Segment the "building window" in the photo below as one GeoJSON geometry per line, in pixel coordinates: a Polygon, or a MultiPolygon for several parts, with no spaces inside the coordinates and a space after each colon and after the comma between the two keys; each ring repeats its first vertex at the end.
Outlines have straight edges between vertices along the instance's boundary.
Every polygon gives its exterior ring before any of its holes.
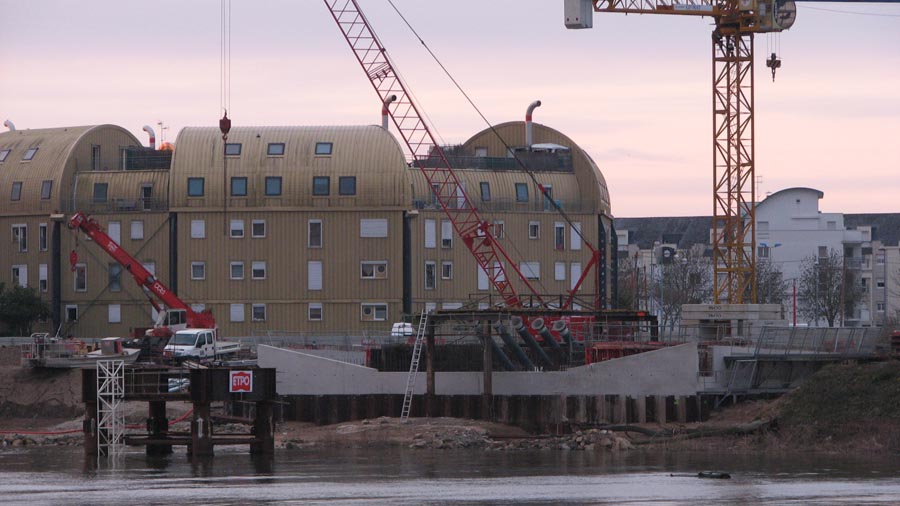
{"type": "Polygon", "coordinates": [[[328,196],[330,193],[330,177],[326,176],[317,176],[313,178],[313,196],[328,196]]]}
{"type": "Polygon", "coordinates": [[[519,266],[521,272],[526,279],[531,280],[536,280],[540,279],[540,262],[521,262],[519,266]]]}
{"type": "Polygon", "coordinates": [[[191,229],[191,239],[201,239],[205,238],[205,220],[191,220],[190,231],[191,229]]]}
{"type": "Polygon", "coordinates": [[[529,239],[539,239],[540,233],[540,223],[537,221],[530,221],[528,227],[528,231],[529,239]]]}
{"type": "Polygon", "coordinates": [[[48,200],[51,198],[52,188],[52,180],[46,180],[42,182],[41,193],[41,200],[48,200]]]}
{"type": "Polygon", "coordinates": [[[436,286],[436,263],[433,261],[425,261],[424,286],[425,290],[434,290],[436,286]]]}
{"type": "Polygon", "coordinates": [[[252,304],[251,315],[252,321],[266,321],[266,304],[252,304]]]}
{"type": "Polygon", "coordinates": [[[346,176],[344,177],[339,177],[339,195],[346,195],[344,196],[356,195],[356,176],[346,176]]]}
{"type": "Polygon", "coordinates": [[[441,220],[441,247],[444,249],[448,249],[452,247],[452,243],[453,233],[452,223],[448,220],[441,220]]]}
{"type": "Polygon", "coordinates": [[[225,148],[225,156],[240,156],[242,149],[242,145],[239,143],[226,143],[225,148]]]}
{"type": "Polygon", "coordinates": [[[110,304],[108,307],[108,323],[121,323],[121,306],[118,304],[110,304]]]}
{"type": "Polygon", "coordinates": [[[232,177],[230,183],[231,183],[230,188],[231,196],[247,196],[248,191],[247,184],[247,177],[232,177]]]}
{"type": "Polygon", "coordinates": [[[308,290],[313,291],[317,291],[322,290],[323,283],[322,282],[322,278],[323,266],[321,261],[308,261],[308,290]]]}
{"type": "Polygon", "coordinates": [[[360,219],[360,238],[384,238],[388,237],[388,219],[360,219]]]}
{"type": "Polygon", "coordinates": [[[566,277],[566,262],[555,262],[554,267],[554,281],[565,281],[566,277]]]}
{"type": "Polygon", "coordinates": [[[78,322],[78,305],[66,305],[65,310],[66,308],[66,322],[78,322]]]}
{"type": "Polygon", "coordinates": [[[86,264],[80,263],[81,264],[76,264],[74,272],[74,290],[77,292],[87,292],[87,268],[86,264]]]}
{"type": "Polygon", "coordinates": [[[28,283],[27,277],[27,265],[13,265],[11,270],[12,274],[12,280],[14,284],[23,287],[27,287],[28,283]]]}
{"type": "Polygon", "coordinates": [[[245,311],[244,304],[230,304],[230,322],[242,322],[245,320],[244,313],[245,311]]]}
{"type": "Polygon", "coordinates": [[[10,149],[3,149],[5,150],[0,150],[0,163],[4,162],[7,158],[11,151],[10,149]]]}
{"type": "Polygon", "coordinates": [[[491,200],[490,186],[489,182],[480,182],[481,200],[487,202],[491,200]]]}
{"type": "Polygon", "coordinates": [[[573,251],[577,251],[581,250],[581,238],[582,240],[581,232],[582,228],[580,222],[574,222],[571,224],[570,243],[570,249],[573,251]]]}
{"type": "Polygon", "coordinates": [[[264,238],[266,235],[266,224],[265,220],[252,220],[251,225],[251,237],[256,238],[264,238]]]}
{"type": "Polygon", "coordinates": [[[205,280],[205,262],[200,261],[196,262],[191,262],[191,280],[205,280]]]}
{"type": "Polygon", "coordinates": [[[436,248],[436,220],[432,219],[425,219],[424,222],[424,247],[428,249],[436,248]]]}
{"type": "Polygon", "coordinates": [[[283,156],[285,152],[285,143],[269,143],[267,147],[267,156],[283,156]]]}
{"type": "Polygon", "coordinates": [[[360,264],[361,272],[361,279],[387,279],[387,261],[362,261],[360,264]]]}
{"type": "Polygon", "coordinates": [[[33,159],[37,152],[39,148],[35,147],[27,149],[22,159],[24,161],[29,161],[33,159]]]}
{"type": "Polygon", "coordinates": [[[554,226],[554,249],[558,251],[565,251],[565,224],[561,223],[556,223],[554,226]]]}
{"type": "Polygon", "coordinates": [[[120,292],[122,288],[121,282],[122,268],[121,264],[115,263],[108,263],[108,288],[110,292],[120,292]]]}
{"type": "Polygon", "coordinates": [[[145,183],[141,185],[140,191],[141,201],[141,206],[142,210],[147,211],[152,210],[153,204],[153,200],[152,196],[153,192],[153,188],[152,184],[145,183]]]}
{"type": "Polygon", "coordinates": [[[877,280],[876,283],[876,288],[884,288],[885,286],[885,281],[883,280],[877,280]]]}
{"type": "Polygon", "coordinates": [[[528,187],[526,183],[515,183],[516,201],[519,202],[528,202],[528,187]]]}
{"type": "Polygon", "coordinates": [[[879,265],[884,265],[885,263],[885,253],[878,253],[876,256],[876,264],[879,265]]]}
{"type": "Polygon", "coordinates": [[[544,188],[542,199],[543,203],[543,207],[545,211],[553,208],[552,197],[552,185],[543,185],[543,190],[544,188]]]}
{"type": "Polygon", "coordinates": [[[441,273],[441,278],[445,280],[451,280],[453,276],[453,261],[443,261],[441,265],[442,270],[441,273]]]}
{"type": "Polygon", "coordinates": [[[244,261],[231,261],[230,264],[230,280],[240,280],[244,279],[244,261]]]}
{"type": "Polygon", "coordinates": [[[15,224],[11,226],[12,234],[12,241],[16,244],[18,252],[27,252],[27,225],[23,224],[15,224]]]}
{"type": "Polygon", "coordinates": [[[101,170],[101,145],[91,145],[91,171],[97,171],[101,170]]]}
{"type": "Polygon", "coordinates": [[[762,259],[769,258],[770,248],[766,246],[758,246],[758,250],[757,254],[758,258],[762,259]]]}
{"type": "Polygon", "coordinates": [[[308,220],[308,248],[321,248],[323,245],[322,228],[322,224],[321,220],[308,220]]]}
{"type": "Polygon", "coordinates": [[[267,275],[266,261],[253,261],[251,265],[251,275],[252,279],[257,280],[262,280],[266,279],[267,275]]]}
{"type": "Polygon", "coordinates": [[[388,312],[387,304],[382,303],[370,304],[365,304],[361,304],[361,321],[386,321],[388,312]]]}
{"type": "Polygon", "coordinates": [[[139,220],[132,220],[130,226],[130,236],[132,240],[142,240],[144,237],[144,225],[143,221],[139,220]]]}
{"type": "Polygon", "coordinates": [[[498,239],[502,239],[505,235],[505,222],[497,220],[493,224],[493,229],[494,237],[498,239]]]}
{"type": "Polygon", "coordinates": [[[188,177],[188,197],[200,197],[204,196],[205,192],[205,179],[201,177],[188,177]]]}
{"type": "Polygon", "coordinates": [[[244,224],[243,220],[230,220],[230,237],[235,238],[244,238],[244,224]]]}
{"type": "Polygon", "coordinates": [[[332,155],[333,149],[333,143],[329,142],[317,142],[315,146],[315,156],[328,156],[332,155]]]}
{"type": "Polygon", "coordinates": [[[49,246],[47,239],[47,223],[41,223],[38,227],[38,248],[42,251],[46,251],[49,246]]]}
{"type": "Polygon", "coordinates": [[[22,187],[23,182],[13,182],[11,192],[11,201],[18,201],[21,199],[22,187]]]}
{"type": "Polygon", "coordinates": [[[92,199],[94,203],[103,203],[107,202],[108,198],[108,183],[94,183],[93,188],[93,197],[92,199]]]}
{"type": "Polygon", "coordinates": [[[323,318],[323,308],[321,303],[310,303],[308,306],[308,320],[313,321],[321,321],[323,318]]]}
{"type": "Polygon", "coordinates": [[[265,178],[265,196],[278,196],[282,195],[282,178],[280,177],[271,176],[265,178]]]}
{"type": "Polygon", "coordinates": [[[41,292],[48,292],[48,264],[39,264],[39,288],[41,292]]]}

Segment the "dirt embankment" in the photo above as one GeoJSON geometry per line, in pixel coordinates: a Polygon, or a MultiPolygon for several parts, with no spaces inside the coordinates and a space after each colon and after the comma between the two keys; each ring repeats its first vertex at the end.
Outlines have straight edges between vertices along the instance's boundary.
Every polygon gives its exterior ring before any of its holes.
{"type": "Polygon", "coordinates": [[[34,369],[21,367],[19,361],[19,348],[8,346],[0,347],[0,418],[67,418],[77,416],[84,412],[81,400],[81,370],[72,370],[34,369]]]}

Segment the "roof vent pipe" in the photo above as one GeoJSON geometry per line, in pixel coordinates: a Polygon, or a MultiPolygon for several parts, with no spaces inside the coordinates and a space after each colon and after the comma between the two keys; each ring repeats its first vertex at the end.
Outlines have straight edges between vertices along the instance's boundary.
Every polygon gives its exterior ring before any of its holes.
{"type": "Polygon", "coordinates": [[[387,130],[389,126],[389,113],[388,106],[392,103],[397,100],[397,95],[389,95],[383,104],[382,113],[382,128],[387,130]]]}
{"type": "Polygon", "coordinates": [[[534,109],[541,106],[542,104],[540,100],[536,100],[529,105],[526,112],[525,123],[526,121],[526,147],[530,149],[533,143],[532,115],[534,109]]]}
{"type": "Polygon", "coordinates": [[[14,124],[11,120],[7,119],[3,122],[3,126],[7,127],[10,131],[15,131],[16,129],[14,124]]]}
{"type": "Polygon", "coordinates": [[[149,125],[145,125],[142,129],[143,131],[148,133],[149,137],[149,145],[150,149],[155,149],[155,147],[156,139],[154,130],[149,125]]]}

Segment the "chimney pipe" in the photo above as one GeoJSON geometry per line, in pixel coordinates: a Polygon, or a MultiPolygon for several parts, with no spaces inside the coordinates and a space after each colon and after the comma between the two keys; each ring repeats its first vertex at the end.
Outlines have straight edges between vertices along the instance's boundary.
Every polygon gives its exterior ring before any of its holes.
{"type": "Polygon", "coordinates": [[[389,126],[389,113],[388,106],[392,103],[397,100],[397,95],[391,95],[383,102],[382,115],[382,128],[387,130],[389,126]]]}
{"type": "Polygon", "coordinates": [[[149,137],[149,145],[150,149],[155,149],[155,147],[156,139],[154,130],[148,125],[144,125],[146,126],[143,126],[142,130],[148,133],[149,137]]]}
{"type": "Polygon", "coordinates": [[[530,149],[533,143],[532,116],[534,109],[541,106],[542,104],[540,100],[536,100],[529,105],[526,112],[525,123],[526,121],[526,147],[530,149]]]}
{"type": "Polygon", "coordinates": [[[15,131],[16,129],[14,124],[11,120],[7,119],[3,122],[3,126],[7,127],[10,131],[15,131]]]}

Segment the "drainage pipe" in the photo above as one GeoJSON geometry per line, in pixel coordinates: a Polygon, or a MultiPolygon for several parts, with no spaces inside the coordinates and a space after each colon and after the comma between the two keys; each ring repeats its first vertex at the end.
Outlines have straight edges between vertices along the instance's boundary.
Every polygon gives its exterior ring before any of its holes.
{"type": "Polygon", "coordinates": [[[543,319],[539,317],[533,320],[531,324],[531,328],[540,334],[546,343],[552,348],[556,349],[560,349],[560,346],[555,337],[551,333],[549,329],[546,326],[543,319]]]}
{"type": "Polygon", "coordinates": [[[510,371],[514,371],[518,370],[518,369],[509,358],[496,341],[491,337],[487,337],[492,347],[493,357],[496,357],[505,370],[510,371]]]}
{"type": "Polygon", "coordinates": [[[537,357],[548,367],[554,367],[554,364],[531,334],[521,317],[517,316],[513,316],[511,319],[511,324],[520,336],[529,346],[537,357]]]}
{"type": "Polygon", "coordinates": [[[534,370],[537,369],[518,344],[513,336],[509,332],[506,326],[499,323],[496,323],[494,327],[498,334],[509,349],[511,349],[519,363],[528,370],[534,370]]]}
{"type": "Polygon", "coordinates": [[[542,105],[540,100],[536,100],[529,105],[527,109],[525,118],[526,134],[526,147],[530,149],[533,143],[532,112],[533,114],[534,109],[542,105]]]}

